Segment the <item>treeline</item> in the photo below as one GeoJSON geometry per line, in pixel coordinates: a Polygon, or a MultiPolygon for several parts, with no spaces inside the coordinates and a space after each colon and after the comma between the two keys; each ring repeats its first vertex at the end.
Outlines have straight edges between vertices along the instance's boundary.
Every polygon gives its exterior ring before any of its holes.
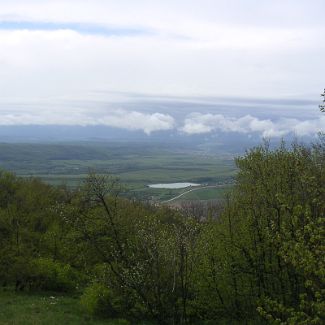
{"type": "Polygon", "coordinates": [[[319,143],[311,147],[293,145],[289,150],[284,144],[275,150],[270,150],[267,144],[253,149],[235,161],[239,169],[234,190],[225,200],[224,212],[216,219],[211,209],[204,220],[189,209],[184,212],[123,199],[120,194],[123,190],[118,182],[111,177],[90,174],[81,189],[73,191],[63,187],[52,187],[34,179],[22,179],[4,171],[0,172],[0,285],[20,291],[49,290],[80,294],[80,303],[92,314],[107,318],[122,317],[135,324],[139,319],[161,324],[324,324],[325,264],[324,258],[325,164],[325,143],[322,137],[319,143]]]}

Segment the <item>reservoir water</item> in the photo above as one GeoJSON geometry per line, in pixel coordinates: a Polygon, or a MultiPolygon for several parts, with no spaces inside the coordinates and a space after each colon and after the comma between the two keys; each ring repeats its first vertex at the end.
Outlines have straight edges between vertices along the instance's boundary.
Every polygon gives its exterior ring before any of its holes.
{"type": "Polygon", "coordinates": [[[179,189],[194,186],[200,186],[200,184],[184,182],[182,183],[177,183],[153,184],[147,186],[151,188],[162,189],[179,189]]]}

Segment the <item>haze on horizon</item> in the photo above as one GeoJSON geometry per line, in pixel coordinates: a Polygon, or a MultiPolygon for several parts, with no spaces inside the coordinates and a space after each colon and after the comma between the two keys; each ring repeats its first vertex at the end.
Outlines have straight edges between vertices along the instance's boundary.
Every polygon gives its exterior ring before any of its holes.
{"type": "Polygon", "coordinates": [[[325,44],[322,38],[325,32],[324,1],[290,0],[258,1],[220,0],[139,1],[126,0],[112,1],[42,0],[0,1],[0,126],[33,125],[68,125],[94,126],[98,125],[129,130],[139,130],[149,135],[156,131],[176,131],[183,134],[207,134],[217,131],[244,134],[257,133],[262,136],[279,137],[292,133],[303,136],[310,135],[325,129],[325,118],[317,109],[319,95],[324,86],[325,66],[323,62],[325,55],[325,44]]]}

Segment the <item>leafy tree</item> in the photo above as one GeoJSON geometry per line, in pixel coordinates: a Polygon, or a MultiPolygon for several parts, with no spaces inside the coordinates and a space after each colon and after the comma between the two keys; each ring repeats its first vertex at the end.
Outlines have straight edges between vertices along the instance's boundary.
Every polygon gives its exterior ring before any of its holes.
{"type": "Polygon", "coordinates": [[[160,324],[168,324],[172,321],[183,324],[189,322],[189,313],[188,308],[191,297],[192,273],[195,265],[193,252],[198,231],[196,221],[184,219],[178,212],[163,208],[157,208],[134,201],[129,201],[118,197],[120,187],[116,180],[110,177],[91,174],[86,181],[82,196],[79,203],[80,208],[75,217],[75,228],[81,232],[81,236],[89,245],[86,252],[92,256],[84,259],[96,263],[97,282],[105,286],[124,302],[123,306],[115,306],[117,312],[124,313],[128,310],[129,315],[137,317],[148,317],[154,319],[160,324]]]}

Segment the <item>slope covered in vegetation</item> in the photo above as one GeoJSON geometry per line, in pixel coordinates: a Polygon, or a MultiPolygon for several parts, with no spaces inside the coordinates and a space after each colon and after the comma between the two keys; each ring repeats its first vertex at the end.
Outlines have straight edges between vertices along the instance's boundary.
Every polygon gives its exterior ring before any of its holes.
{"type": "Polygon", "coordinates": [[[234,190],[227,197],[222,215],[210,207],[207,218],[187,213],[186,217],[178,210],[152,206],[119,197],[121,186],[114,178],[90,174],[82,188],[73,191],[48,185],[34,179],[22,179],[6,172],[0,173],[0,273],[1,285],[6,288],[27,293],[37,291],[63,292],[80,297],[79,302],[90,314],[106,318],[124,318],[135,323],[145,319],[158,324],[264,324],[321,324],[324,320],[324,279],[325,275],[324,254],[325,170],[325,144],[323,139],[311,148],[294,144],[289,150],[284,145],[275,150],[269,150],[267,145],[257,147],[235,161],[239,169],[234,190]]]}

